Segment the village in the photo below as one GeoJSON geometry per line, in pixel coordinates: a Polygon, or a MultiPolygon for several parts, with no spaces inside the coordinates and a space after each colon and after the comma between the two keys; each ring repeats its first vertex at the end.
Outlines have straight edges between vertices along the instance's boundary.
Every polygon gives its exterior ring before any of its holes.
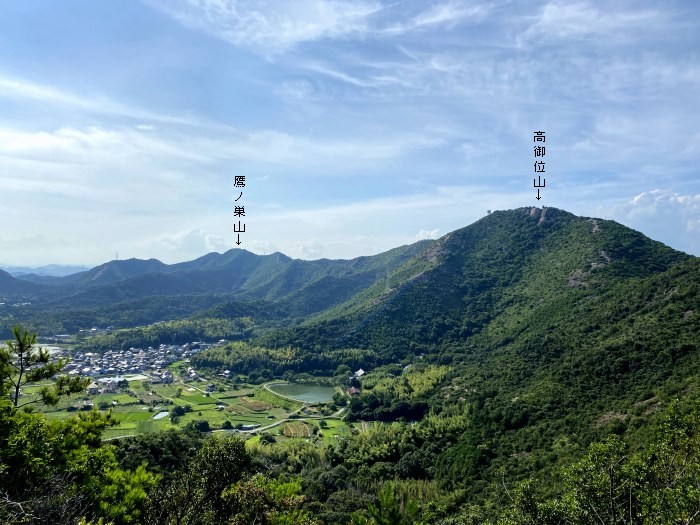
{"type": "MultiPolygon", "coordinates": [[[[147,380],[152,384],[171,384],[174,379],[173,373],[167,367],[178,360],[189,365],[189,358],[208,348],[224,344],[226,340],[221,340],[216,343],[193,342],[180,345],[168,345],[162,344],[157,348],[131,348],[127,350],[108,350],[101,354],[91,352],[71,351],[57,347],[52,347],[51,359],[66,359],[68,362],[62,372],[70,376],[89,377],[95,379],[87,388],[87,394],[111,393],[116,391],[125,378],[147,380]]],[[[182,379],[197,381],[204,379],[192,366],[188,365],[182,379]]],[[[225,379],[230,378],[231,371],[224,371],[220,376],[225,379]]]]}

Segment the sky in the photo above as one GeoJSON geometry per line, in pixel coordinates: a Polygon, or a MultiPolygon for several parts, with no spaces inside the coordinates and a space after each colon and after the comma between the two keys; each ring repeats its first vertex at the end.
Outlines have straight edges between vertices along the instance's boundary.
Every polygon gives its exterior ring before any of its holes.
{"type": "Polygon", "coordinates": [[[118,258],[157,258],[170,264],[237,247],[261,254],[279,251],[297,259],[351,258],[442,235],[482,218],[488,211],[545,205],[584,215],[613,219],[677,249],[700,256],[700,4],[695,0],[538,1],[264,0],[126,0],[115,2],[84,0],[0,0],[0,262],[13,265],[68,264],[94,265],[118,258]],[[533,180],[536,160],[546,162],[540,201],[533,180]],[[533,132],[545,131],[545,157],[534,158],[533,132]],[[235,187],[236,177],[244,177],[245,187],[235,187]]]}

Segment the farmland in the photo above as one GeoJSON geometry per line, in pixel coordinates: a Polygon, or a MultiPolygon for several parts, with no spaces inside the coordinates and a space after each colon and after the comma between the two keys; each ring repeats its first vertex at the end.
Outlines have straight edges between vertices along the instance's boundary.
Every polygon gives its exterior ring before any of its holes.
{"type": "MultiPolygon", "coordinates": [[[[184,381],[176,377],[176,381],[168,384],[154,384],[142,379],[128,380],[128,385],[113,392],[103,392],[91,395],[83,394],[62,400],[54,407],[35,407],[50,419],[62,419],[92,410],[110,411],[116,423],[102,434],[104,440],[183,427],[191,423],[206,421],[209,431],[240,431],[243,435],[264,432],[276,435],[278,440],[308,438],[315,434],[322,436],[325,442],[332,438],[329,433],[332,428],[345,425],[337,419],[330,418],[325,429],[319,427],[318,422],[322,417],[330,415],[330,408],[322,405],[313,406],[277,395],[263,385],[232,384],[226,380],[202,381],[184,381]],[[167,416],[154,419],[160,412],[168,412],[167,416]],[[213,392],[207,392],[207,385],[213,385],[213,392]]],[[[26,396],[36,393],[44,385],[39,383],[23,389],[26,396]]]]}

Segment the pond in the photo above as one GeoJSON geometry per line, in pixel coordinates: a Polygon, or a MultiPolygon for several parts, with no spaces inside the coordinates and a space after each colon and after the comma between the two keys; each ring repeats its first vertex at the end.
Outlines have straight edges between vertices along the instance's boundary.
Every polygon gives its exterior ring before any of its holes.
{"type": "Polygon", "coordinates": [[[297,384],[290,383],[286,384],[274,384],[269,387],[275,393],[304,402],[311,403],[321,403],[331,401],[335,390],[333,387],[304,384],[297,384]]]}
{"type": "Polygon", "coordinates": [[[161,411],[163,412],[160,412],[152,418],[155,420],[158,420],[168,416],[169,412],[165,411],[161,411]]]}

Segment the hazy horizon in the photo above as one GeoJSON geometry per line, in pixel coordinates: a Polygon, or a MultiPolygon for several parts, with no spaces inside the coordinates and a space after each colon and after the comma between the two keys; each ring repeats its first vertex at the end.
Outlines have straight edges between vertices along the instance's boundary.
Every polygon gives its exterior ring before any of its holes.
{"type": "MultiPolygon", "coordinates": [[[[40,268],[55,265],[55,266],[68,267],[74,266],[79,267],[85,267],[89,269],[117,260],[116,257],[98,262],[90,263],[68,263],[64,264],[51,262],[42,264],[7,264],[0,261],[0,269],[4,269],[9,267],[40,268]]],[[[240,249],[245,250],[251,253],[256,253],[241,247],[235,247],[220,251],[211,251],[194,256],[190,258],[177,260],[163,260],[156,257],[150,257],[146,258],[135,255],[126,257],[119,256],[118,260],[144,260],[155,259],[166,264],[176,264],[191,261],[213,253],[222,254],[232,250],[240,249]]],[[[310,261],[324,259],[333,259],[340,260],[353,259],[357,257],[370,256],[376,255],[410,243],[390,247],[384,250],[378,251],[374,253],[366,253],[347,258],[339,257],[338,258],[328,257],[306,258],[294,257],[279,250],[268,252],[257,253],[256,255],[272,255],[275,253],[280,253],[293,259],[298,259],[310,261]]],[[[653,240],[663,242],[658,239],[654,239],[642,231],[641,233],[653,240]]],[[[694,256],[700,256],[696,253],[684,252],[694,256]]],[[[684,251],[672,246],[666,245],[679,251],[684,251]]],[[[491,210],[494,211],[509,211],[507,210],[491,210]]],[[[604,219],[604,217],[596,217],[594,218],[604,219]]],[[[628,225],[623,224],[623,226],[632,227],[628,225]]],[[[461,227],[466,227],[470,225],[465,225],[461,227]]],[[[445,232],[445,234],[452,232],[445,232]]]]}

